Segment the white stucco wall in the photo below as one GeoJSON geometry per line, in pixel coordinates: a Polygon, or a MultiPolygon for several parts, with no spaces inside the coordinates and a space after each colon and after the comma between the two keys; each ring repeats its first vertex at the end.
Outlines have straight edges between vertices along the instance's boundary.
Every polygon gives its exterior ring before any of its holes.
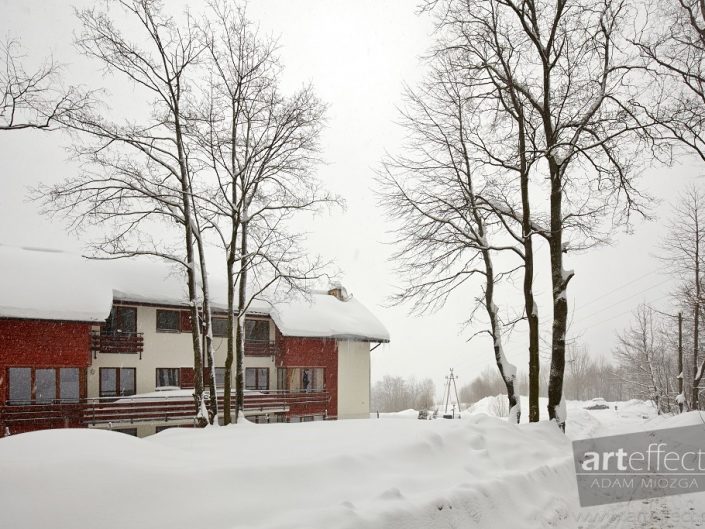
{"type": "Polygon", "coordinates": [[[368,418],[370,405],[369,401],[370,393],[370,347],[369,342],[342,340],[338,342],[338,419],[368,418]]]}
{"type": "MultiPolygon", "coordinates": [[[[113,354],[99,353],[88,370],[87,383],[88,397],[99,397],[99,367],[121,367],[136,368],[136,393],[148,393],[156,390],[156,368],[193,368],[193,353],[191,332],[172,333],[156,331],[156,307],[137,306],[137,332],[143,333],[144,347],[141,360],[139,354],[113,354]]],[[[244,363],[246,367],[270,367],[269,382],[271,388],[276,388],[276,373],[275,364],[271,356],[263,357],[253,357],[245,356],[244,363]]],[[[226,339],[214,337],[213,344],[216,367],[224,367],[227,350],[226,339]]],[[[273,324],[270,320],[270,339],[274,338],[275,333],[273,324]]],[[[163,309],[170,310],[170,306],[163,309]]]]}

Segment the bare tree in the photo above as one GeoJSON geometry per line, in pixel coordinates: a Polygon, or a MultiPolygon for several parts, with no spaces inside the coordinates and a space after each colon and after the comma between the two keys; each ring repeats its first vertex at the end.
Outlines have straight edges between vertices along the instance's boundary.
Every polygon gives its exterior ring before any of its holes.
{"type": "Polygon", "coordinates": [[[565,393],[570,396],[575,400],[580,400],[587,397],[586,387],[589,383],[590,368],[592,363],[586,348],[571,342],[567,347],[567,372],[565,385],[566,389],[565,393]]]}
{"type": "Polygon", "coordinates": [[[634,42],[639,48],[653,79],[664,84],[666,98],[660,105],[645,108],[661,125],[654,133],[655,137],[681,147],[705,160],[705,123],[702,118],[705,107],[705,6],[701,0],[659,0],[644,4],[647,9],[642,31],[634,38],[634,42]]]}
{"type": "Polygon", "coordinates": [[[614,352],[622,368],[621,375],[629,386],[631,394],[636,397],[653,401],[659,413],[675,409],[673,397],[675,388],[671,381],[675,379],[674,373],[675,359],[673,355],[669,353],[668,348],[654,310],[646,305],[640,305],[635,313],[635,321],[631,327],[619,335],[619,344],[614,352]]]}
{"type": "Polygon", "coordinates": [[[234,360],[236,399],[234,421],[242,410],[244,390],[243,366],[245,342],[245,315],[253,300],[266,290],[281,284],[288,289],[300,289],[305,282],[320,277],[321,262],[307,258],[298,245],[302,235],[288,231],[287,224],[294,212],[313,211],[321,205],[337,202],[338,198],[321,191],[312,171],[318,162],[318,141],[325,109],[309,86],[289,96],[282,95],[279,86],[280,66],[277,59],[275,43],[272,39],[261,37],[246,16],[245,10],[225,2],[212,2],[209,17],[202,25],[201,31],[207,48],[207,68],[212,72],[210,85],[200,112],[200,125],[191,131],[199,146],[199,155],[214,177],[213,191],[203,209],[210,211],[210,223],[224,249],[228,282],[228,334],[224,392],[224,421],[227,425],[232,419],[230,399],[232,366],[234,360]]]}
{"type": "Polygon", "coordinates": [[[398,302],[413,301],[414,310],[421,311],[439,308],[451,294],[476,277],[483,280],[481,286],[483,293],[469,314],[468,321],[472,321],[481,306],[489,318],[489,328],[485,330],[491,337],[496,364],[505,383],[512,419],[518,422],[520,417],[520,401],[515,389],[516,367],[507,361],[502,344],[503,327],[495,294],[496,282],[514,270],[495,270],[493,252],[509,252],[523,259],[524,255],[514,239],[508,241],[502,236],[503,224],[487,206],[493,194],[493,168],[485,164],[486,156],[477,152],[476,144],[483,141],[484,126],[474,107],[482,104],[485,90],[481,83],[455,68],[452,55],[438,56],[431,66],[431,72],[427,80],[417,92],[407,89],[408,110],[404,113],[402,124],[410,135],[403,155],[387,157],[379,176],[381,204],[386,210],[388,217],[396,222],[395,235],[399,249],[393,256],[406,282],[405,288],[394,300],[398,302]]]}
{"type": "Polygon", "coordinates": [[[469,383],[463,386],[459,390],[459,398],[465,405],[469,406],[485,397],[497,396],[507,391],[503,380],[496,370],[485,368],[481,374],[476,377],[469,383]]]}
{"type": "Polygon", "coordinates": [[[411,392],[414,399],[414,409],[419,410],[429,410],[434,408],[435,404],[435,385],[429,377],[421,380],[412,379],[410,384],[411,388],[411,392]]]}
{"type": "Polygon", "coordinates": [[[435,403],[435,386],[432,380],[427,378],[419,381],[413,378],[407,379],[386,375],[372,387],[372,399],[371,404],[372,410],[383,412],[396,412],[409,409],[424,410],[432,409],[435,403]]]}
{"type": "Polygon", "coordinates": [[[681,284],[676,296],[686,307],[687,313],[692,314],[692,360],[693,372],[691,402],[692,409],[699,409],[699,384],[702,377],[701,361],[699,353],[700,341],[701,314],[703,309],[703,261],[705,257],[705,195],[701,189],[693,185],[684,191],[674,203],[672,217],[668,224],[669,230],[661,245],[663,249],[662,260],[667,270],[677,276],[681,284]]]}
{"type": "Polygon", "coordinates": [[[0,44],[0,58],[2,65],[0,72],[0,131],[31,129],[49,129],[68,114],[79,111],[91,105],[93,93],[83,92],[74,86],[64,87],[61,78],[61,65],[49,58],[34,70],[27,71],[23,63],[25,59],[19,41],[9,39],[0,44]]]}
{"type": "MultiPolygon", "coordinates": [[[[93,8],[76,11],[82,28],[75,44],[84,54],[95,59],[108,70],[132,82],[151,99],[152,111],[141,123],[118,123],[87,109],[62,115],[61,122],[75,133],[74,152],[85,168],[81,174],[61,184],[39,190],[47,212],[69,215],[75,228],[90,223],[112,225],[112,232],[93,246],[97,256],[116,258],[149,255],[178,264],[186,275],[192,325],[196,415],[202,425],[208,420],[203,389],[201,331],[209,338],[210,311],[201,226],[194,207],[194,169],[186,136],[187,108],[186,95],[190,89],[187,75],[203,49],[189,20],[181,26],[160,11],[159,4],[153,0],[118,0],[118,4],[138,26],[141,32],[141,40],[137,42],[128,39],[107,13],[93,8]],[[155,223],[179,227],[182,235],[170,243],[148,235],[155,223]],[[203,328],[200,324],[199,296],[202,302],[203,328]]],[[[211,394],[211,421],[217,413],[215,395],[211,394]]],[[[208,339],[206,345],[212,367],[212,350],[208,339]]]]}
{"type": "Polygon", "coordinates": [[[563,268],[564,253],[574,249],[587,247],[606,238],[606,233],[600,228],[605,217],[617,223],[627,220],[632,211],[642,211],[643,204],[633,181],[642,146],[639,135],[651,122],[642,115],[641,105],[634,104],[644,93],[636,68],[635,54],[628,45],[626,31],[632,13],[628,2],[615,0],[589,0],[583,3],[572,0],[500,0],[480,1],[432,0],[426,4],[436,9],[442,34],[441,45],[446,49],[463,51],[468,71],[483,70],[521,102],[509,108],[527,110],[522,116],[532,124],[525,130],[536,131],[534,148],[543,161],[534,165],[535,173],[546,178],[549,185],[541,191],[548,203],[547,220],[539,233],[549,241],[553,306],[552,348],[548,403],[549,417],[563,427],[566,419],[563,398],[568,307],[567,288],[574,272],[563,268]]]}

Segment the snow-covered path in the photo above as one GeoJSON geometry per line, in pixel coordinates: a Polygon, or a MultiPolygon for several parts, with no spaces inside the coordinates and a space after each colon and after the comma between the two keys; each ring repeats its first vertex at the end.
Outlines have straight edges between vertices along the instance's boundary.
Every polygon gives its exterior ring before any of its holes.
{"type": "MultiPolygon", "coordinates": [[[[705,493],[693,493],[646,500],[637,500],[625,503],[580,509],[575,515],[580,529],[680,529],[705,527],[705,493]]],[[[583,432],[578,438],[587,437],[586,432],[590,430],[590,436],[604,436],[697,424],[701,422],[703,415],[694,413],[672,417],[658,416],[651,404],[638,401],[631,401],[624,403],[617,403],[618,410],[614,410],[615,403],[611,403],[610,409],[593,411],[574,409],[573,420],[583,432]]]]}

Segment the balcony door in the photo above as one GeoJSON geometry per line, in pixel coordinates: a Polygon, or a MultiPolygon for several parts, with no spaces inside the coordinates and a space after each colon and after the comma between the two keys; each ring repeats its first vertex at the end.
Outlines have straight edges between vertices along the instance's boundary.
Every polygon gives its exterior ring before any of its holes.
{"type": "Polygon", "coordinates": [[[106,332],[109,334],[135,334],[137,331],[137,311],[136,307],[130,307],[114,306],[108,319],[106,322],[106,332]]]}

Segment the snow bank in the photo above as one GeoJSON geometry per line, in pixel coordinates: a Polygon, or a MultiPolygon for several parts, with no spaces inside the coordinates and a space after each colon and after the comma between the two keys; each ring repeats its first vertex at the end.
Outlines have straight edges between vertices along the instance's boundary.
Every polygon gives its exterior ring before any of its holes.
{"type": "Polygon", "coordinates": [[[701,411],[692,411],[673,415],[659,415],[645,422],[645,426],[651,430],[669,428],[674,428],[699,425],[705,427],[705,412],[701,411]]]}
{"type": "Polygon", "coordinates": [[[465,421],[371,420],[237,426],[198,430],[172,429],[142,440],[112,432],[92,430],[51,430],[0,439],[0,509],[3,526],[19,529],[100,527],[105,529],[130,527],[182,529],[285,528],[384,528],[427,529],[452,527],[479,528],[511,527],[518,529],[574,527],[577,497],[568,441],[551,423],[517,426],[481,414],[465,421]]]}
{"type": "MultiPolygon", "coordinates": [[[[418,419],[419,412],[414,409],[409,409],[398,412],[383,412],[379,413],[379,418],[386,419],[418,419]]],[[[377,412],[369,414],[371,418],[377,418],[377,412]]]]}
{"type": "MultiPolygon", "coordinates": [[[[603,402],[609,408],[601,410],[591,410],[585,409],[595,403],[591,400],[587,401],[565,401],[567,412],[566,434],[572,439],[580,439],[597,436],[644,430],[649,428],[652,420],[658,423],[662,418],[657,418],[657,412],[652,402],[634,399],[626,402],[603,402]]],[[[478,414],[484,414],[497,417],[506,417],[508,409],[508,403],[506,395],[497,395],[483,398],[463,411],[463,419],[478,414]]],[[[539,400],[540,420],[548,420],[547,399],[542,396],[539,400]]],[[[522,409],[528,410],[528,397],[521,396],[522,409]]],[[[528,423],[528,412],[524,412],[521,417],[521,423],[528,423]]]]}

